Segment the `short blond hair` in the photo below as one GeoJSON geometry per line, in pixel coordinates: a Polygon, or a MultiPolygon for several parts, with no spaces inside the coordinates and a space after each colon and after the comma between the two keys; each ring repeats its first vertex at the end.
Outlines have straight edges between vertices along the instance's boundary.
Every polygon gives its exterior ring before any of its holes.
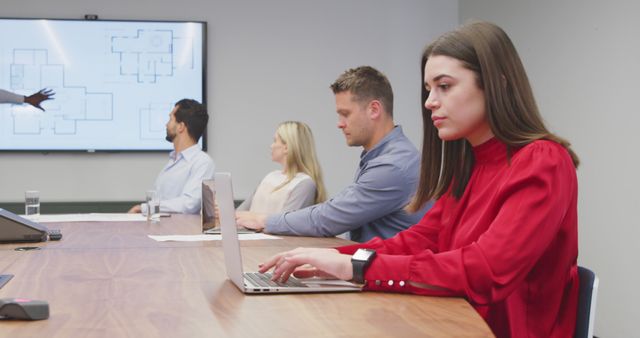
{"type": "Polygon", "coordinates": [[[360,67],[349,69],[339,76],[336,80],[330,87],[335,95],[336,94],[347,91],[351,93],[355,101],[360,103],[365,104],[372,100],[377,100],[381,102],[384,110],[393,118],[393,92],[389,81],[383,73],[372,67],[368,66],[360,66],[360,67]]]}

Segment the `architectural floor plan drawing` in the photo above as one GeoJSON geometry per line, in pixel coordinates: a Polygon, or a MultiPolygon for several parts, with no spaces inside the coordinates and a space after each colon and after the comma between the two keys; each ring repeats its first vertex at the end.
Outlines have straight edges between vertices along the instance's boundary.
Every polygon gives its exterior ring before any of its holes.
{"type": "Polygon", "coordinates": [[[40,135],[43,130],[51,130],[53,135],[75,135],[77,131],[77,122],[82,121],[113,121],[113,92],[89,92],[85,86],[65,85],[64,80],[64,65],[48,63],[48,50],[15,49],[13,55],[13,61],[11,65],[11,89],[15,91],[28,89],[32,92],[39,90],[33,88],[50,88],[56,91],[55,99],[47,103],[47,111],[36,114],[25,114],[19,111],[13,113],[14,124],[13,133],[17,135],[25,134],[40,135]]]}
{"type": "MultiPolygon", "coordinates": [[[[2,63],[0,87],[26,96],[44,88],[52,89],[56,93],[53,100],[43,102],[44,111],[23,105],[0,105],[0,149],[37,149],[144,150],[159,150],[171,148],[165,140],[165,123],[174,104],[182,98],[192,98],[202,102],[204,84],[202,52],[203,44],[203,27],[193,23],[123,22],[103,22],[40,20],[46,23],[12,19],[13,24],[25,25],[23,30],[31,39],[1,37],[0,58],[2,63]],[[22,41],[29,41],[30,48],[25,48],[22,41]]],[[[0,30],[4,21],[0,19],[0,30]]]]}

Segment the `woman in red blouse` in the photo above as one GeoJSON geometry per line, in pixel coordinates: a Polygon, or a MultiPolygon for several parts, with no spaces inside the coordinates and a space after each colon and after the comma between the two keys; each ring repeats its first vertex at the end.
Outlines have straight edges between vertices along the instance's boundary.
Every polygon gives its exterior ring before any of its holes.
{"type": "Polygon", "coordinates": [[[497,337],[572,337],[574,332],[578,294],[577,255],[577,187],[576,170],[578,159],[568,142],[549,132],[539,114],[525,70],[511,41],[503,30],[490,22],[473,22],[443,35],[427,47],[422,58],[424,135],[420,186],[408,210],[416,210],[432,198],[438,201],[419,223],[387,240],[374,239],[366,243],[330,249],[301,248],[276,255],[260,266],[263,273],[274,266],[274,279],[286,280],[292,273],[298,277],[329,276],[346,280],[361,279],[366,290],[411,293],[424,295],[465,297],[487,322],[497,337]],[[371,249],[361,262],[362,249],[371,249]]]}

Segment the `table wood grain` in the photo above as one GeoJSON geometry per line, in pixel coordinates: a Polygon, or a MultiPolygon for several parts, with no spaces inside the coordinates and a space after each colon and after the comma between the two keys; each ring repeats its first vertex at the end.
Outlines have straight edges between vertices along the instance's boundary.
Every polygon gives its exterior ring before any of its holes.
{"type": "MultiPolygon", "coordinates": [[[[62,241],[31,244],[0,244],[0,273],[16,276],[0,290],[0,298],[23,297],[49,301],[51,314],[49,320],[33,321],[0,320],[0,337],[302,337],[493,337],[492,333],[484,321],[464,299],[366,292],[359,293],[268,295],[243,295],[226,277],[222,249],[219,241],[197,242],[156,242],[146,235],[200,234],[199,218],[195,216],[174,215],[157,223],[139,222],[90,222],[46,224],[50,228],[60,228],[63,233],[62,241]],[[20,246],[37,246],[39,250],[15,251],[20,246]]],[[[335,238],[283,237],[277,240],[241,241],[245,271],[256,271],[258,263],[279,252],[300,246],[329,247],[350,243],[346,240],[335,238]]]]}

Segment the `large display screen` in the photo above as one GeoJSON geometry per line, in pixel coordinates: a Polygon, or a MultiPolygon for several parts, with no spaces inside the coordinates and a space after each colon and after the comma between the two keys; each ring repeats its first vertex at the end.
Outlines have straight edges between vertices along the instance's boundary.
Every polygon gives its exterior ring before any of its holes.
{"type": "Polygon", "coordinates": [[[43,111],[26,104],[0,104],[0,151],[168,151],[173,145],[165,140],[166,132],[165,124],[175,103],[186,97],[205,103],[206,43],[206,22],[196,22],[21,19],[0,19],[0,89],[27,96],[45,88],[55,91],[54,99],[42,102],[43,111]]]}

